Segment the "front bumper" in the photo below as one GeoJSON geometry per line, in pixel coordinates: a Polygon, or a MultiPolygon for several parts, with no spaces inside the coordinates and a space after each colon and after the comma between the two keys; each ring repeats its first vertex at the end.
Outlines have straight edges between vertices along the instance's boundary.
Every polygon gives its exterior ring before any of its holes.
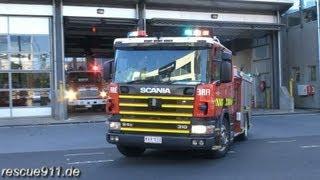
{"type": "Polygon", "coordinates": [[[82,100],[78,100],[68,101],[68,105],[71,106],[82,106],[91,107],[95,105],[104,105],[106,104],[106,100],[104,99],[84,99],[82,100]]]}
{"type": "Polygon", "coordinates": [[[200,135],[195,136],[191,135],[187,136],[178,136],[158,135],[136,134],[127,134],[110,132],[106,134],[106,140],[110,143],[118,145],[130,146],[148,148],[161,149],[190,150],[208,150],[212,148],[215,144],[215,136],[213,135],[207,136],[198,136],[200,135]],[[162,143],[160,144],[155,144],[145,143],[144,141],[144,137],[147,136],[161,136],[162,138],[162,143]],[[201,139],[204,143],[204,145],[193,145],[192,141],[197,139],[198,143],[201,139]],[[118,141],[111,140],[109,136],[113,136],[113,137],[117,136],[118,137],[118,141]]]}

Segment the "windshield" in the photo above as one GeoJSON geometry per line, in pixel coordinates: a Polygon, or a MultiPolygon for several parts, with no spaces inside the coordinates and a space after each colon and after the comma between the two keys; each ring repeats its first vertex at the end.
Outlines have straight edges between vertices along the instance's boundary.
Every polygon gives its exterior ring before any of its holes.
{"type": "Polygon", "coordinates": [[[69,73],[68,76],[67,80],[68,82],[81,83],[97,83],[101,82],[102,78],[101,79],[101,74],[98,72],[72,72],[74,73],[69,73]]]}
{"type": "Polygon", "coordinates": [[[115,82],[120,83],[158,83],[193,84],[203,82],[208,82],[208,77],[207,73],[209,58],[209,49],[192,50],[188,49],[189,50],[149,50],[143,49],[145,50],[116,50],[116,65],[115,82]]]}

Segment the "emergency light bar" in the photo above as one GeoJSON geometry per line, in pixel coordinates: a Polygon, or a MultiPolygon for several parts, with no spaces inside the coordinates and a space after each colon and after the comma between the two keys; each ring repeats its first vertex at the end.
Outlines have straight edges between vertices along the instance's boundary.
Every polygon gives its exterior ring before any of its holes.
{"type": "Polygon", "coordinates": [[[129,32],[127,36],[130,37],[147,37],[147,35],[146,31],[132,31],[134,32],[129,32]]]}
{"type": "Polygon", "coordinates": [[[210,36],[210,34],[209,30],[192,29],[185,29],[184,32],[184,36],[189,36],[202,37],[206,37],[210,36]]]}

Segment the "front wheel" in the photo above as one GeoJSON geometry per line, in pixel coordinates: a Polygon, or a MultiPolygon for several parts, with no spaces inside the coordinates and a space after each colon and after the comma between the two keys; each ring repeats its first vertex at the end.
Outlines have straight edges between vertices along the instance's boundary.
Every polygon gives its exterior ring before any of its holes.
{"type": "Polygon", "coordinates": [[[135,157],[140,156],[145,152],[145,148],[135,147],[124,146],[118,145],[117,148],[120,153],[127,157],[135,157]]]}
{"type": "Polygon", "coordinates": [[[212,147],[212,149],[205,152],[205,156],[208,158],[221,158],[225,156],[229,149],[230,145],[231,134],[229,122],[227,118],[224,118],[220,128],[220,132],[217,137],[217,141],[216,145],[212,147]]]}

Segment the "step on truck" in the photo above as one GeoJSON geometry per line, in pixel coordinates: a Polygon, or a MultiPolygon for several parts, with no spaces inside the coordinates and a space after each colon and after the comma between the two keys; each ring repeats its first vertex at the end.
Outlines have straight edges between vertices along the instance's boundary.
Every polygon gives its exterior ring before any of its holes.
{"type": "Polygon", "coordinates": [[[120,152],[126,156],[139,156],[147,149],[194,150],[208,157],[217,158],[225,156],[235,137],[244,141],[247,137],[251,116],[251,88],[252,78],[235,69],[232,63],[232,52],[222,45],[217,38],[210,37],[208,31],[194,30],[188,30],[188,37],[147,37],[145,32],[138,32],[130,33],[128,38],[119,38],[114,41],[115,53],[115,70],[113,81],[109,85],[107,100],[107,111],[110,116],[107,122],[106,140],[110,143],[115,144],[120,152]]]}

